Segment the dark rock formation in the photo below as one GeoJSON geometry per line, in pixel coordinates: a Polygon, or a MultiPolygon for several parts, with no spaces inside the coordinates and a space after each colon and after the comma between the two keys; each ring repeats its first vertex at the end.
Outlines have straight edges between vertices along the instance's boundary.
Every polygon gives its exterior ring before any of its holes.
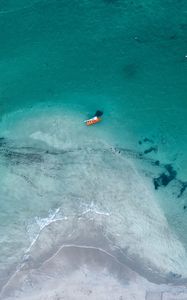
{"type": "Polygon", "coordinates": [[[171,164],[166,164],[168,165],[165,165],[166,172],[164,172],[158,177],[153,179],[154,186],[156,190],[160,187],[163,186],[165,187],[166,186],[173,180],[176,179],[177,173],[173,168],[171,164]]]}
{"type": "Polygon", "coordinates": [[[147,154],[151,152],[155,152],[155,154],[158,150],[158,147],[156,146],[152,147],[151,147],[145,150],[144,153],[145,154],[147,154]]]}

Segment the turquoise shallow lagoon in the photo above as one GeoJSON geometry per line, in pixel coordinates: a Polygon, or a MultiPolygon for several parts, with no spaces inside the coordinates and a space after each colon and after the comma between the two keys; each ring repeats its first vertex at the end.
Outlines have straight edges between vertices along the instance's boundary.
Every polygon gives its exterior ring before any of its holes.
{"type": "MultiPolygon", "coordinates": [[[[42,235],[51,223],[67,221],[58,240],[68,242],[67,236],[76,231],[76,239],[81,233],[83,228],[75,225],[79,217],[93,220],[96,227],[101,226],[104,236],[123,253],[121,260],[129,260],[133,267],[153,281],[170,282],[187,281],[187,218],[187,121],[187,1],[151,0],[124,1],[120,0],[86,0],[76,1],[43,0],[39,1],[31,0],[8,1],[0,0],[0,70],[0,182],[1,186],[0,197],[0,282],[4,285],[13,272],[29,259],[30,252],[39,238],[42,242],[42,235]],[[85,127],[83,121],[94,114],[97,109],[104,111],[102,122],[90,128],[85,127]]],[[[56,228],[51,228],[58,237],[56,228]]],[[[97,245],[97,238],[92,244],[97,245]]]]}
{"type": "MultiPolygon", "coordinates": [[[[22,1],[2,1],[0,9],[1,40],[2,46],[0,50],[1,62],[1,115],[14,110],[34,105],[39,102],[67,103],[77,106],[83,103],[82,113],[92,112],[100,106],[105,112],[106,116],[105,124],[116,122],[113,127],[118,127],[117,135],[126,136],[126,132],[137,139],[145,135],[155,135],[164,152],[178,154],[178,161],[186,164],[186,159],[184,153],[186,146],[186,74],[187,70],[186,61],[186,1],[152,1],[148,3],[144,1],[83,1],[66,2],[60,1],[22,1]]],[[[185,175],[179,165],[181,176],[185,175]]]]}

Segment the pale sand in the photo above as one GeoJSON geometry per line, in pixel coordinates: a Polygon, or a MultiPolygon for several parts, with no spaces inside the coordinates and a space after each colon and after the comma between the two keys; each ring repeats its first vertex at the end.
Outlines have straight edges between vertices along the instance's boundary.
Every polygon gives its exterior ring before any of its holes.
{"type": "Polygon", "coordinates": [[[162,285],[160,282],[162,274],[156,273],[154,277],[151,270],[143,270],[137,260],[129,260],[123,251],[116,247],[115,240],[112,236],[104,235],[103,226],[95,226],[95,222],[84,218],[77,219],[72,218],[67,220],[53,222],[43,230],[29,251],[29,256],[20,270],[16,272],[4,286],[0,294],[0,300],[12,300],[16,299],[25,300],[78,300],[82,299],[99,300],[187,300],[187,288],[175,280],[175,285],[165,283],[170,279],[163,278],[162,285]]]}
{"type": "Polygon", "coordinates": [[[78,300],[84,299],[95,300],[183,300],[187,300],[187,289],[180,287],[174,287],[167,285],[159,285],[151,283],[123,264],[119,262],[111,255],[104,251],[92,247],[72,246],[66,246],[61,248],[58,252],[35,269],[25,269],[16,274],[5,288],[0,299],[14,300],[12,299],[29,300],[78,300]]]}

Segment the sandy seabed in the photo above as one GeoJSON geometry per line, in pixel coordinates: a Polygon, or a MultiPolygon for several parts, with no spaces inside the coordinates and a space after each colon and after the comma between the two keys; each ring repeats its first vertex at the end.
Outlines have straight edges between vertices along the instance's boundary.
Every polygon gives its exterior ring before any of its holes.
{"type": "MultiPolygon", "coordinates": [[[[187,300],[187,289],[185,283],[180,281],[186,274],[186,251],[169,226],[164,214],[155,200],[155,193],[150,178],[139,175],[146,173],[155,175],[160,169],[153,172],[151,164],[139,173],[128,156],[136,154],[121,149],[117,151],[112,148],[93,149],[88,147],[91,142],[83,133],[84,127],[77,133],[69,129],[72,139],[72,131],[80,140],[81,132],[85,140],[85,149],[72,147],[67,132],[58,139],[53,133],[38,131],[38,118],[33,117],[37,127],[31,130],[30,121],[26,120],[29,128],[26,136],[40,146],[40,142],[47,142],[47,150],[34,147],[28,148],[27,138],[22,146],[12,148],[10,141],[12,135],[4,141],[3,159],[9,163],[8,176],[3,180],[4,195],[7,195],[7,188],[11,190],[10,195],[17,195],[14,204],[19,199],[27,199],[27,202],[34,205],[34,215],[40,215],[44,205],[57,208],[57,202],[63,210],[62,219],[51,223],[39,232],[37,239],[32,245],[21,267],[15,271],[10,279],[3,286],[0,296],[2,300],[24,299],[41,300],[79,299],[154,300],[187,300]],[[59,150],[49,152],[48,148],[52,146],[56,140],[59,150]],[[67,146],[61,149],[63,140],[67,141],[67,146]],[[92,201],[90,195],[95,196],[96,202],[92,201]],[[46,202],[41,203],[41,195],[46,202]],[[55,204],[50,199],[55,199],[55,204]]],[[[56,126],[48,126],[55,123],[50,111],[50,117],[44,119],[45,128],[49,128],[56,133],[56,126]]],[[[11,246],[12,256],[15,256],[17,241],[13,225],[10,230],[13,237],[11,246]]],[[[22,128],[24,123],[20,122],[16,131],[22,138],[22,128]]],[[[59,122],[57,127],[64,128],[64,119],[59,116],[59,122]]],[[[20,218],[24,216],[25,212],[21,203],[19,211],[23,212],[20,218]]],[[[22,239],[26,238],[23,230],[22,239]]]]}

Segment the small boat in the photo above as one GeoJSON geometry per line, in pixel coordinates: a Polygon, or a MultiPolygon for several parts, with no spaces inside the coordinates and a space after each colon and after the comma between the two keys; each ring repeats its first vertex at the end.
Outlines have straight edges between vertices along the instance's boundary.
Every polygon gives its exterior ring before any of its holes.
{"type": "Polygon", "coordinates": [[[93,125],[101,121],[101,118],[97,116],[94,116],[93,118],[83,121],[85,122],[87,126],[93,125]]]}

